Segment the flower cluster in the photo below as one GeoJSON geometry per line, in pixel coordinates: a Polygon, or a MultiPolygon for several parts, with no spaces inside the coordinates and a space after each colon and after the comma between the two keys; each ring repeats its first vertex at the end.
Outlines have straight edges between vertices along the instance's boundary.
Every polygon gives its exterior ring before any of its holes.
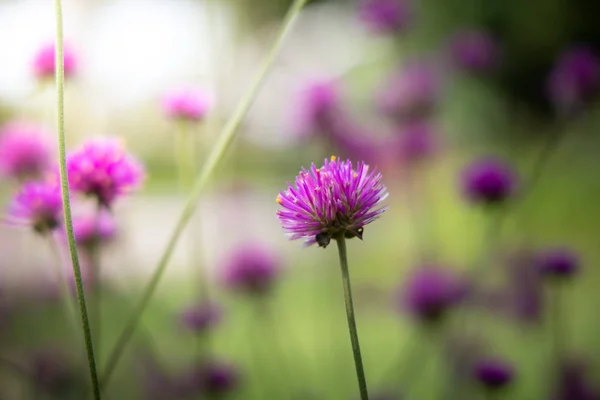
{"type": "Polygon", "coordinates": [[[52,153],[50,144],[46,137],[50,136],[40,128],[34,125],[22,122],[15,122],[7,124],[3,127],[0,133],[0,174],[22,181],[29,179],[40,179],[49,168],[52,160],[52,153]]]}

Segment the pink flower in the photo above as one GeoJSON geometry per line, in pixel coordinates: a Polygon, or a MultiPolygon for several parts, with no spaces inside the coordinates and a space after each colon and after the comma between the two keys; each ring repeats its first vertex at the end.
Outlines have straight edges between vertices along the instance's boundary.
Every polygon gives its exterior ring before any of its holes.
{"type": "Polygon", "coordinates": [[[46,133],[39,128],[31,124],[14,122],[8,124],[3,127],[0,133],[0,173],[5,176],[21,180],[41,178],[45,171],[50,167],[51,161],[51,151],[50,144],[45,137],[46,133]]]}
{"type": "MultiPolygon", "coordinates": [[[[55,43],[48,43],[41,47],[34,56],[32,63],[32,68],[35,76],[41,80],[48,79],[54,79],[56,71],[55,66],[55,43]]],[[[64,74],[66,79],[73,77],[77,71],[78,63],[75,51],[68,43],[65,43],[63,47],[64,55],[64,74]]]]}
{"type": "Polygon", "coordinates": [[[42,234],[48,232],[57,228],[60,224],[62,212],[62,198],[60,188],[56,181],[37,181],[25,183],[14,198],[10,206],[8,220],[15,225],[29,225],[37,232],[42,234]]]}
{"type": "Polygon", "coordinates": [[[168,118],[177,119],[188,121],[198,121],[203,120],[210,108],[210,102],[208,96],[204,93],[200,91],[191,89],[184,89],[182,90],[175,90],[170,92],[165,95],[162,102],[163,110],[168,118]]]}

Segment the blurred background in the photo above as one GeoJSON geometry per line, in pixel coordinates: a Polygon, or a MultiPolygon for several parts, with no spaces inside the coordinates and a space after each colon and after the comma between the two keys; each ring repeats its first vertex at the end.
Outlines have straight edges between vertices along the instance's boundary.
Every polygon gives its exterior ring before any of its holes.
{"type": "MultiPolygon", "coordinates": [[[[155,294],[104,393],[108,399],[359,399],[335,246],[323,249],[288,240],[276,216],[276,198],[300,171],[333,155],[367,163],[381,172],[389,193],[386,213],[364,229],[364,240],[347,241],[356,316],[371,399],[600,399],[600,327],[597,320],[600,248],[597,201],[600,195],[600,122],[596,97],[600,89],[600,29],[595,20],[600,4],[582,0],[488,2],[480,0],[310,0],[295,25],[231,147],[216,170],[155,294]]],[[[101,371],[152,274],[183,209],[193,179],[271,46],[291,0],[64,0],[67,149],[75,153],[91,139],[108,136],[121,139],[129,153],[145,167],[145,180],[105,210],[109,228],[96,221],[80,245],[93,333],[101,371]]],[[[83,399],[89,380],[79,330],[70,324],[62,305],[57,269],[73,280],[62,227],[48,235],[10,223],[11,206],[25,179],[10,169],[22,156],[35,164],[31,144],[5,138],[33,135],[56,166],[53,2],[38,0],[0,0],[0,140],[1,198],[6,216],[0,230],[0,399],[83,399]]],[[[74,219],[100,218],[91,199],[74,192],[74,219]]]]}

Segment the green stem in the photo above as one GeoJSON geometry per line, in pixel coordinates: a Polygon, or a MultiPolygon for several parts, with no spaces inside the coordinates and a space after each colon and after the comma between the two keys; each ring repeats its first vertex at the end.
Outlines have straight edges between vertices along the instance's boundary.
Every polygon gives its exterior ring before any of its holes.
{"type": "Polygon", "coordinates": [[[346,241],[344,235],[341,234],[336,237],[341,268],[347,319],[348,321],[348,328],[350,336],[359,388],[361,400],[368,400],[368,396],[366,380],[363,365],[355,319],[349,272],[347,258],[346,241]]]}
{"type": "Polygon", "coordinates": [[[562,362],[563,353],[565,346],[565,336],[562,312],[562,289],[561,282],[551,282],[555,285],[551,285],[550,290],[550,294],[548,304],[550,313],[549,317],[550,321],[551,351],[550,350],[551,358],[550,363],[558,370],[553,372],[557,374],[554,379],[558,379],[562,362]]]}
{"type": "Polygon", "coordinates": [[[261,67],[249,89],[238,105],[233,114],[224,127],[216,143],[196,178],[195,182],[186,204],[169,239],[166,247],[140,300],[126,325],[109,357],[107,364],[103,372],[101,381],[103,387],[107,384],[126,346],[129,342],[162,277],[176,245],[180,237],[197,207],[199,198],[210,177],[218,165],[232,141],[238,128],[257,96],[275,59],[300,12],[307,0],[295,0],[285,18],[273,45],[263,62],[261,67]]]}
{"type": "Polygon", "coordinates": [[[93,304],[95,345],[99,363],[101,359],[101,346],[102,314],[101,306],[102,300],[101,270],[100,251],[100,238],[102,205],[98,201],[95,218],[95,243],[89,251],[89,258],[93,291],[93,304]]]}
{"type": "Polygon", "coordinates": [[[191,185],[195,170],[194,169],[194,148],[195,144],[187,122],[183,121],[178,121],[178,132],[176,132],[175,145],[175,160],[177,164],[177,173],[180,191],[182,194],[187,192],[191,185]]]}
{"type": "Polygon", "coordinates": [[[77,309],[75,304],[72,299],[71,288],[69,287],[67,278],[63,270],[65,263],[61,254],[59,244],[58,244],[55,236],[50,233],[47,235],[50,249],[55,260],[55,265],[57,284],[59,285],[61,302],[63,306],[67,318],[75,330],[78,328],[77,318],[77,309]]]}
{"type": "Polygon", "coordinates": [[[56,46],[55,55],[56,77],[57,109],[57,124],[61,186],[65,228],[67,233],[68,243],[76,285],[79,308],[89,367],[90,377],[92,384],[94,400],[99,400],[101,397],[97,374],[91,333],[85,299],[79,260],[73,229],[66,164],[66,146],[64,112],[64,62],[62,5],[61,0],[55,0],[56,34],[56,46]]]}

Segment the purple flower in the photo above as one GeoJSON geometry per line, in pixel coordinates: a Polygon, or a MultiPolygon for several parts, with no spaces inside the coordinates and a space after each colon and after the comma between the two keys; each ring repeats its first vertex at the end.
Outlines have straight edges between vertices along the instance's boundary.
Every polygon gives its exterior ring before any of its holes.
{"type": "Polygon", "coordinates": [[[509,384],[514,379],[514,371],[512,365],[503,360],[489,358],[478,361],[475,366],[473,372],[475,377],[482,385],[491,390],[499,389],[509,384]]]}
{"type": "Polygon", "coordinates": [[[475,203],[492,204],[501,203],[511,197],[515,193],[517,179],[515,172],[511,169],[509,165],[497,159],[491,158],[482,158],[470,164],[462,173],[462,188],[466,198],[475,203]]]}
{"type": "MultiPolygon", "coordinates": [[[[55,79],[55,43],[49,43],[42,46],[35,55],[32,62],[32,67],[34,75],[40,80],[55,79]]],[[[64,73],[65,79],[71,78],[77,71],[78,63],[75,51],[68,43],[65,43],[63,47],[64,55],[64,73]]]]}
{"type": "Polygon", "coordinates": [[[307,83],[300,93],[297,106],[297,120],[298,130],[303,133],[312,132],[316,130],[321,130],[328,129],[329,121],[337,112],[339,105],[339,89],[334,81],[321,79],[307,83]]]}
{"type": "Polygon", "coordinates": [[[405,284],[398,293],[398,304],[402,310],[406,311],[418,319],[425,322],[434,322],[440,320],[447,311],[463,299],[467,288],[465,282],[456,275],[450,271],[436,266],[422,266],[413,270],[405,284]]]}
{"type": "Polygon", "coordinates": [[[583,105],[595,96],[600,88],[600,59],[596,53],[588,47],[582,46],[578,46],[570,49],[561,54],[558,58],[553,69],[549,75],[547,84],[548,94],[552,103],[562,112],[570,112],[583,105]]]}
{"type": "Polygon", "coordinates": [[[186,393],[193,394],[198,392],[210,398],[215,397],[222,396],[235,390],[239,385],[240,375],[237,369],[232,365],[226,362],[213,360],[201,363],[193,366],[184,377],[183,387],[187,387],[186,393]]]}
{"type": "Polygon", "coordinates": [[[5,176],[11,177],[21,181],[29,179],[37,179],[41,178],[51,165],[51,145],[46,139],[46,133],[36,126],[25,123],[17,122],[6,124],[0,133],[0,173],[5,176]]]}
{"type": "Polygon", "coordinates": [[[498,65],[500,52],[496,40],[484,31],[470,30],[456,34],[453,38],[450,45],[450,55],[455,66],[466,71],[474,73],[483,73],[488,72],[493,69],[498,65]]]}
{"type": "Polygon", "coordinates": [[[333,155],[330,160],[325,159],[323,167],[319,168],[312,164],[309,171],[303,168],[295,181],[295,185],[289,185],[287,190],[278,194],[277,201],[282,208],[276,212],[283,227],[290,235],[290,239],[304,239],[307,245],[315,243],[322,247],[327,247],[331,238],[343,234],[348,238],[357,237],[362,239],[363,228],[385,211],[385,207],[377,208],[387,196],[387,189],[381,182],[382,176],[363,162],[358,162],[355,170],[350,160],[340,161],[333,155]]]}
{"type": "Polygon", "coordinates": [[[412,8],[407,0],[362,0],[359,6],[359,17],[367,27],[371,31],[378,34],[384,34],[405,31],[412,21],[412,8]]]}
{"type": "Polygon", "coordinates": [[[403,128],[398,137],[397,142],[399,153],[402,160],[409,163],[413,163],[421,161],[428,158],[434,154],[437,149],[437,140],[433,128],[430,124],[422,122],[414,122],[403,128]]]}
{"type": "Polygon", "coordinates": [[[587,366],[586,364],[576,360],[566,360],[559,367],[560,374],[557,387],[551,399],[554,400],[600,400],[600,393],[591,386],[587,379],[587,366]]]}
{"type": "Polygon", "coordinates": [[[553,248],[541,252],[536,258],[535,263],[541,273],[546,276],[555,277],[568,277],[572,276],[578,272],[580,265],[578,254],[567,248],[553,248]]]}
{"type": "Polygon", "coordinates": [[[423,62],[413,62],[406,66],[388,81],[379,93],[377,101],[380,110],[395,119],[404,120],[421,119],[431,114],[435,108],[440,97],[441,88],[439,78],[436,74],[431,65],[423,62]]]}
{"type": "Polygon", "coordinates": [[[62,217],[62,197],[60,188],[56,182],[46,181],[38,181],[24,183],[20,190],[13,199],[9,209],[9,222],[19,225],[30,225],[37,233],[44,234],[57,228],[60,224],[62,217]]]}
{"type": "Polygon", "coordinates": [[[248,243],[236,248],[226,261],[224,265],[222,279],[224,284],[228,287],[232,289],[251,294],[264,294],[271,290],[274,282],[280,271],[280,261],[276,254],[261,244],[255,243],[248,243]]]}
{"type": "Polygon", "coordinates": [[[144,171],[142,165],[125,150],[120,141],[114,139],[104,138],[88,141],[79,149],[71,153],[67,159],[68,176],[71,189],[96,198],[100,204],[106,207],[110,207],[117,197],[127,194],[138,187],[144,178],[144,171]]]}
{"type": "Polygon", "coordinates": [[[100,213],[91,213],[79,216],[74,218],[73,225],[75,239],[78,245],[87,249],[92,249],[98,246],[109,242],[114,239],[117,233],[117,225],[111,214],[105,211],[101,211],[100,213]]]}
{"type": "Polygon", "coordinates": [[[180,318],[182,325],[188,330],[194,333],[203,333],[216,325],[220,322],[222,315],[222,309],[214,303],[207,304],[195,304],[187,308],[181,313],[180,318]]]}
{"type": "Polygon", "coordinates": [[[177,119],[193,122],[203,120],[210,108],[210,102],[208,97],[205,93],[198,90],[186,89],[181,90],[175,90],[166,94],[162,101],[162,106],[165,114],[168,118],[177,119]]]}

